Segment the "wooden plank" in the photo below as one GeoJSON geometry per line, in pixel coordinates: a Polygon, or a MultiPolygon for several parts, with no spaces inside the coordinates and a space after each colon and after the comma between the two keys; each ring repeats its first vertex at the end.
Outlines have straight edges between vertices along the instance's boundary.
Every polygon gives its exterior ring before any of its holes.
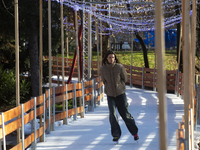
{"type": "Polygon", "coordinates": [[[17,106],[19,107],[16,107],[5,112],[4,113],[4,122],[6,122],[20,115],[21,115],[21,106],[17,106]]]}
{"type": "Polygon", "coordinates": [[[77,90],[82,89],[82,83],[76,83],[76,88],[77,90]]]}
{"type": "Polygon", "coordinates": [[[62,94],[64,95],[56,96],[55,99],[55,103],[60,103],[66,100],[66,94],[62,94]]]}
{"type": "Polygon", "coordinates": [[[21,150],[22,148],[22,142],[20,142],[20,143],[11,148],[10,150],[21,150]]]}
{"type": "Polygon", "coordinates": [[[70,91],[74,89],[74,84],[73,83],[71,84],[67,84],[67,91],[70,91]]]}
{"type": "Polygon", "coordinates": [[[140,67],[132,66],[132,70],[142,71],[142,68],[140,67]]]}
{"type": "Polygon", "coordinates": [[[62,93],[66,91],[66,86],[58,86],[56,87],[55,88],[55,94],[57,94],[62,93]]]}
{"type": "Polygon", "coordinates": [[[18,119],[6,125],[5,126],[5,135],[7,135],[14,131],[22,126],[22,123],[21,118],[18,119]]]}
{"type": "Polygon", "coordinates": [[[84,82],[84,86],[85,88],[91,86],[92,86],[92,80],[84,82]]]}
{"type": "Polygon", "coordinates": [[[153,87],[153,83],[144,83],[142,84],[146,87],[153,87]]]}
{"type": "Polygon", "coordinates": [[[88,95],[84,97],[85,101],[87,101],[92,100],[93,96],[92,94],[90,95],[88,95]]]}
{"type": "Polygon", "coordinates": [[[153,78],[155,76],[153,74],[149,73],[144,73],[143,76],[145,77],[149,77],[153,78]]]}
{"type": "Polygon", "coordinates": [[[0,139],[4,138],[3,137],[3,130],[4,129],[0,128],[0,139]]]}
{"type": "Polygon", "coordinates": [[[79,107],[77,107],[77,113],[82,113],[83,111],[83,106],[79,107]]]}
{"type": "Polygon", "coordinates": [[[24,104],[24,113],[28,111],[29,110],[34,107],[34,99],[32,99],[30,100],[25,103],[24,104]]]}
{"type": "Polygon", "coordinates": [[[82,97],[82,90],[78,91],[76,91],[76,97],[79,98],[77,97],[82,97]]]}
{"type": "Polygon", "coordinates": [[[46,131],[49,126],[49,120],[48,118],[45,122],[45,129],[46,131]]]}
{"type": "Polygon", "coordinates": [[[76,108],[71,108],[73,109],[68,110],[68,117],[72,116],[72,115],[76,114],[75,109],[76,108]]]}
{"type": "Polygon", "coordinates": [[[155,69],[148,68],[144,68],[144,71],[147,72],[152,72],[153,74],[154,70],[155,69]]]}
{"type": "Polygon", "coordinates": [[[55,121],[58,121],[63,119],[66,118],[66,111],[59,113],[55,115],[55,121]]]}
{"type": "Polygon", "coordinates": [[[73,99],[71,98],[75,98],[75,96],[74,92],[69,92],[71,93],[67,93],[67,96],[68,100],[73,99]]]}
{"type": "Polygon", "coordinates": [[[166,74],[172,74],[176,75],[176,70],[166,70],[166,74]]]}
{"type": "Polygon", "coordinates": [[[93,89],[94,88],[87,88],[86,90],[85,88],[84,94],[87,94],[92,93],[93,89]]]}

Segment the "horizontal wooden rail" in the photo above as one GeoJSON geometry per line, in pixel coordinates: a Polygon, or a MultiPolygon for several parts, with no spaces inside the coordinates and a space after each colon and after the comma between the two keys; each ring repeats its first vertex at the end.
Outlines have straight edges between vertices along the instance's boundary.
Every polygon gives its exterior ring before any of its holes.
{"type": "MultiPolygon", "coordinates": [[[[0,139],[6,141],[5,136],[11,133],[20,128],[24,128],[25,125],[31,122],[33,127],[36,127],[37,122],[36,120],[39,116],[43,115],[43,125],[38,129],[34,131],[19,143],[11,149],[14,150],[22,149],[22,147],[26,148],[33,144],[38,142],[34,140],[42,136],[44,140],[45,136],[45,133],[50,133],[51,130],[54,130],[55,122],[56,121],[67,119],[71,116],[74,116],[74,120],[77,116],[77,115],[85,112],[85,105],[93,104],[90,107],[95,107],[97,103],[100,104],[99,102],[103,99],[103,82],[101,81],[101,77],[97,77],[91,80],[81,83],[77,83],[67,84],[63,86],[54,87],[45,91],[45,93],[37,97],[31,99],[23,104],[23,108],[21,105],[5,112],[0,115],[0,139]],[[66,108],[64,109],[66,110],[56,114],[55,104],[59,104],[65,102],[66,108]],[[68,101],[73,100],[73,108],[68,109],[68,101]],[[76,106],[79,105],[78,100],[82,101],[81,106],[76,106]],[[50,113],[49,109],[53,109],[52,113],[50,113]],[[92,102],[87,104],[84,102],[92,102]],[[23,120],[22,118],[23,115],[23,120]]],[[[21,133],[24,134],[24,132],[21,133]]],[[[89,112],[89,107],[88,109],[89,112]]],[[[5,143],[7,142],[2,142],[5,143]]]]}

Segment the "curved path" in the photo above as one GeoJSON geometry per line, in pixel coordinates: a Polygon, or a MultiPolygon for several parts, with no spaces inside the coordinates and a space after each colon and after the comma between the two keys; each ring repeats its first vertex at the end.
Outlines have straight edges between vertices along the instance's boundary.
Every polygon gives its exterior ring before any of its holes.
{"type": "MultiPolygon", "coordinates": [[[[134,118],[139,129],[139,143],[135,142],[132,136],[128,131],[121,117],[119,117],[119,121],[121,125],[122,135],[117,146],[113,144],[112,139],[110,132],[109,116],[107,107],[106,96],[104,97],[104,101],[94,109],[94,112],[87,112],[84,118],[78,118],[77,121],[70,121],[68,125],[60,125],[60,122],[56,122],[55,131],[51,131],[51,133],[46,135],[46,142],[37,143],[36,150],[159,150],[159,129],[158,107],[157,92],[138,89],[136,88],[131,88],[127,86],[127,91],[126,91],[129,104],[130,104],[129,109],[134,118]]],[[[167,106],[168,147],[169,150],[176,150],[176,129],[178,129],[178,123],[181,122],[184,108],[183,101],[182,99],[173,94],[166,94],[167,106]]]]}

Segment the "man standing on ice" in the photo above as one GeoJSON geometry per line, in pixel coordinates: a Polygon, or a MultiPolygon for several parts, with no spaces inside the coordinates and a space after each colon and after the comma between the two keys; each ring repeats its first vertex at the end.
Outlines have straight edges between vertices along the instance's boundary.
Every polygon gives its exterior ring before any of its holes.
{"type": "Polygon", "coordinates": [[[120,62],[113,51],[109,50],[106,54],[102,61],[103,62],[103,66],[101,68],[101,74],[102,80],[105,86],[105,92],[107,96],[108,105],[109,111],[109,119],[111,126],[111,133],[113,137],[113,141],[117,143],[121,135],[121,130],[119,125],[117,116],[116,112],[116,108],[117,108],[120,115],[124,121],[130,133],[134,136],[134,140],[138,140],[139,139],[138,134],[138,129],[135,123],[135,121],[131,114],[129,112],[127,100],[125,90],[126,92],[126,88],[125,84],[127,80],[127,73],[123,65],[120,64],[120,62]]]}

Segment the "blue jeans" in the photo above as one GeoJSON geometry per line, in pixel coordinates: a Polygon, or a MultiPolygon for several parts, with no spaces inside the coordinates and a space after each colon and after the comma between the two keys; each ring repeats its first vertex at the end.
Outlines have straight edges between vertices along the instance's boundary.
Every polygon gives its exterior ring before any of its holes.
{"type": "Polygon", "coordinates": [[[111,133],[113,137],[117,137],[120,138],[121,134],[121,130],[119,125],[117,116],[116,112],[116,108],[117,108],[120,115],[124,121],[129,131],[132,135],[134,135],[138,133],[138,129],[135,123],[135,121],[131,114],[129,112],[127,100],[126,95],[125,93],[115,97],[107,96],[108,105],[109,109],[109,119],[111,126],[111,133]]]}

